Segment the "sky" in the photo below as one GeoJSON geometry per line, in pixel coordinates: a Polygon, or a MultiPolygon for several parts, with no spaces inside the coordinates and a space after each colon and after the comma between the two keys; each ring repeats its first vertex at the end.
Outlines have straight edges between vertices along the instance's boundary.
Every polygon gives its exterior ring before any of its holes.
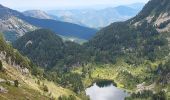
{"type": "Polygon", "coordinates": [[[150,0],[0,0],[0,4],[1,4],[10,8],[22,11],[27,10],[37,9],[42,10],[49,10],[66,9],[78,9],[87,8],[104,7],[114,7],[120,5],[125,5],[135,3],[142,2],[140,3],[145,3],[149,1],[150,0]]]}

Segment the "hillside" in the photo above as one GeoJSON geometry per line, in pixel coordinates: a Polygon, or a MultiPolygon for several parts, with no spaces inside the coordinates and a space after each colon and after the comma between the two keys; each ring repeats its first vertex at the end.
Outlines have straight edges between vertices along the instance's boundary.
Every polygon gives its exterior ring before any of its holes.
{"type": "Polygon", "coordinates": [[[28,58],[21,55],[17,50],[13,49],[10,45],[6,43],[1,34],[0,39],[0,96],[1,100],[17,100],[30,99],[35,100],[33,99],[40,100],[54,100],[59,98],[62,100],[65,98],[75,100],[80,100],[80,99],[75,93],[68,89],[64,88],[63,89],[60,85],[48,80],[43,77],[43,69],[41,69],[37,66],[32,63],[28,58]]]}
{"type": "MultiPolygon", "coordinates": [[[[0,29],[4,32],[8,31],[7,32],[12,30],[13,33],[17,33],[18,36],[18,34],[17,32],[22,30],[22,36],[25,32],[29,32],[23,30],[29,30],[30,32],[30,27],[32,30],[32,27],[45,28],[51,29],[53,31],[59,34],[60,35],[74,37],[85,39],[90,39],[96,32],[96,30],[94,29],[89,28],[74,24],[70,23],[64,22],[48,19],[39,19],[23,15],[23,14],[19,12],[8,8],[1,5],[0,6],[0,18],[3,23],[7,23],[7,25],[2,24],[2,26],[3,29],[0,29]],[[14,26],[15,27],[10,27],[5,30],[7,28],[3,28],[3,27],[10,26],[11,26],[10,23],[8,23],[5,21],[11,18],[12,17],[16,18],[21,22],[17,22],[14,26]],[[23,22],[23,24],[17,24],[18,23],[20,23],[23,22]],[[28,27],[29,29],[26,28],[28,27]],[[17,25],[19,26],[16,26],[17,25]]],[[[13,23],[13,20],[12,21],[13,23]]]]}
{"type": "Polygon", "coordinates": [[[131,23],[135,25],[136,27],[136,25],[140,25],[142,22],[146,20],[149,23],[156,27],[157,29],[160,33],[165,32],[170,32],[169,27],[170,29],[170,20],[169,22],[170,18],[169,14],[170,12],[170,6],[169,8],[170,2],[167,0],[152,0],[148,2],[148,3],[140,13],[135,17],[131,20],[131,23]]]}
{"type": "Polygon", "coordinates": [[[64,66],[73,65],[81,62],[82,59],[79,59],[79,56],[83,54],[81,54],[83,50],[80,45],[72,42],[67,42],[69,41],[63,42],[63,41],[59,36],[55,35],[55,33],[49,30],[43,29],[39,29],[41,30],[38,30],[31,32],[28,33],[13,43],[13,46],[17,49],[23,54],[29,57],[32,61],[41,66],[46,67],[53,67],[59,64],[66,65],[64,66]]]}
{"type": "MultiPolygon", "coordinates": [[[[148,94],[147,89],[141,90],[137,86],[143,83],[147,83],[143,86],[151,86],[155,83],[156,85],[150,90],[159,93],[154,95],[161,95],[165,97],[169,97],[169,78],[169,74],[170,72],[168,62],[169,64],[169,38],[170,34],[169,29],[169,11],[170,11],[169,7],[170,0],[150,0],[148,4],[146,4],[142,11],[135,17],[124,22],[117,22],[110,25],[104,28],[97,33],[95,37],[85,44],[86,47],[93,52],[94,61],[97,62],[97,66],[101,66],[102,67],[97,67],[93,69],[91,76],[95,78],[110,79],[115,80],[119,84],[125,88],[132,88],[129,90],[134,90],[139,92],[134,92],[128,100],[152,100],[153,93],[145,97],[145,93],[148,94]],[[102,62],[106,64],[98,65],[98,64],[102,62]],[[161,74],[158,74],[160,70],[161,74]],[[163,24],[158,24],[158,22],[161,23],[163,24]],[[99,75],[99,77],[96,76],[99,75]],[[166,91],[163,90],[166,89],[166,91]],[[161,92],[160,91],[165,91],[161,92]]],[[[161,100],[167,100],[163,99],[161,100]]]]}
{"type": "Polygon", "coordinates": [[[32,100],[51,100],[57,99],[60,97],[64,97],[70,98],[71,95],[74,98],[78,98],[76,100],[82,100],[77,97],[76,96],[76,94],[68,89],[64,88],[63,88],[55,83],[48,81],[44,79],[40,79],[34,76],[33,76],[29,73],[26,74],[22,72],[20,72],[20,69],[16,68],[19,66],[11,65],[9,64],[3,61],[2,60],[3,66],[3,71],[0,71],[0,88],[1,88],[0,92],[1,92],[0,96],[1,100],[19,100],[28,99],[28,98],[32,100]],[[19,84],[19,87],[16,87],[14,83],[15,80],[18,80],[19,84]],[[47,89],[44,87],[47,87],[48,90],[44,90],[47,89]]]}
{"type": "Polygon", "coordinates": [[[85,51],[85,49],[82,45],[72,42],[68,41],[64,41],[54,33],[52,31],[45,29],[39,29],[41,30],[36,30],[28,33],[23,36],[13,43],[13,46],[20,51],[23,55],[27,56],[37,65],[41,66],[41,68],[44,68],[44,74],[43,74],[45,78],[54,82],[57,84],[61,85],[63,87],[75,92],[79,97],[84,98],[81,100],[86,100],[87,98],[85,95],[85,89],[86,87],[83,82],[82,77],[82,76],[76,73],[72,73],[72,68],[80,67],[82,65],[86,62],[90,60],[88,55],[85,51]]]}
{"type": "Polygon", "coordinates": [[[0,32],[3,32],[5,36],[8,41],[13,41],[17,39],[17,38],[22,36],[27,32],[32,31],[38,28],[34,26],[16,17],[11,17],[3,20],[0,20],[0,32]]]}
{"type": "Polygon", "coordinates": [[[35,26],[28,23],[24,21],[17,17],[15,16],[18,16],[19,13],[18,13],[11,11],[8,10],[1,5],[0,6],[0,20],[1,18],[0,23],[0,32],[3,32],[7,40],[12,41],[17,40],[15,39],[25,34],[26,32],[35,30],[36,28],[35,26]]]}
{"type": "MultiPolygon", "coordinates": [[[[169,5],[168,5],[170,2],[167,0],[162,0],[164,1],[158,0],[152,0],[147,4],[146,4],[142,11],[135,17],[127,21],[123,22],[117,22],[112,24],[107,27],[106,27],[99,31],[95,37],[89,41],[86,45],[91,47],[95,49],[96,50],[100,50],[99,54],[100,53],[107,58],[112,58],[110,60],[116,56],[120,56],[124,55],[125,58],[129,55],[134,57],[147,59],[151,60],[160,59],[167,55],[168,51],[167,50],[168,46],[168,42],[167,38],[169,38],[169,24],[167,20],[168,20],[169,16],[164,17],[164,18],[158,16],[162,16],[162,14],[169,13],[169,5]],[[160,26],[155,23],[160,22],[157,20],[164,21],[161,23],[166,23],[165,27],[163,27],[160,30],[160,26]],[[154,18],[152,20],[151,14],[154,18]],[[160,34],[164,32],[167,34],[160,34]],[[158,4],[160,3],[161,5],[158,4]]],[[[107,59],[103,59],[106,60],[107,62],[107,59]]]]}

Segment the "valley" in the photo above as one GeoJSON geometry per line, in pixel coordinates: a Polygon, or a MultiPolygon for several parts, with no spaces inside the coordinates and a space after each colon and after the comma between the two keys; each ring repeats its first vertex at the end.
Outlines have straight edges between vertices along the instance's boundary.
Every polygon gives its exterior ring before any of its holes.
{"type": "Polygon", "coordinates": [[[75,100],[114,100],[139,100],[170,100],[170,94],[170,34],[169,22],[170,14],[170,0],[150,0],[136,16],[125,21],[115,22],[99,30],[67,22],[58,21],[50,18],[45,12],[38,11],[34,11],[33,15],[24,15],[24,14],[1,5],[0,8],[0,29],[1,33],[0,38],[0,99],[5,100],[75,100]],[[42,18],[38,18],[35,14],[43,16],[42,18]],[[101,88],[103,91],[99,92],[101,88]]]}

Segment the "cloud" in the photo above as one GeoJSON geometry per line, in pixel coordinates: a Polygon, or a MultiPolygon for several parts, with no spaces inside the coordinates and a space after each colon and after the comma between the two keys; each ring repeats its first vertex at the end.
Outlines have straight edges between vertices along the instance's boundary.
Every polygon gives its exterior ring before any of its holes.
{"type": "MultiPolygon", "coordinates": [[[[50,9],[67,8],[74,8],[79,7],[77,8],[84,7],[90,7],[98,5],[107,5],[105,6],[109,5],[110,7],[110,5],[114,6],[118,5],[129,4],[139,2],[139,0],[0,0],[0,3],[8,7],[10,7],[16,9],[50,9]]],[[[146,2],[149,0],[140,0],[140,2],[146,2]]]]}

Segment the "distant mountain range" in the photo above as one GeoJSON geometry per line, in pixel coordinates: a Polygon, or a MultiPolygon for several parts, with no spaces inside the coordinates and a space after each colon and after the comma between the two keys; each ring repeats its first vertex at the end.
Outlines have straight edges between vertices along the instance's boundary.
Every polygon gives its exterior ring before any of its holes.
{"type": "Polygon", "coordinates": [[[127,5],[123,5],[116,7],[111,8],[111,7],[103,9],[97,10],[93,9],[69,10],[55,10],[47,11],[48,14],[53,15],[53,19],[54,18],[55,15],[57,20],[58,20],[66,22],[69,22],[85,26],[89,27],[96,28],[104,27],[114,22],[119,21],[124,21],[134,16],[141,10],[144,5],[143,3],[134,3],[136,4],[127,5]]]}
{"type": "Polygon", "coordinates": [[[0,5],[0,31],[4,33],[7,39],[8,40],[12,41],[19,37],[23,35],[27,32],[32,31],[36,29],[43,28],[49,29],[55,32],[56,34],[69,37],[74,37],[84,39],[88,39],[92,37],[96,32],[96,30],[91,28],[86,27],[74,24],[66,22],[64,22],[48,19],[40,19],[32,17],[26,16],[24,14],[14,10],[8,8],[3,6],[4,5],[0,5]]]}

